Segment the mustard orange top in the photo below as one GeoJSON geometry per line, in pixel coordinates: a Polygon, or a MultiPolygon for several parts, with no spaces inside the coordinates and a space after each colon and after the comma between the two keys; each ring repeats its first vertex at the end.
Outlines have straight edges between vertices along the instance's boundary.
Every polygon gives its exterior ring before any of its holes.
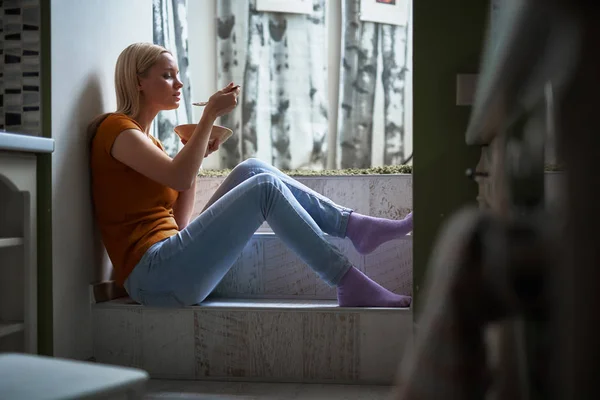
{"type": "MultiPolygon", "coordinates": [[[[177,191],[150,179],[139,173],[112,157],[111,149],[116,138],[123,131],[129,129],[143,130],[137,122],[124,114],[111,114],[100,124],[92,141],[90,154],[92,191],[95,216],[108,254],[115,270],[117,284],[122,285],[146,251],[154,244],[178,233],[178,227],[173,214],[173,206],[178,197],[177,191]]],[[[153,143],[164,151],[162,144],[156,139],[150,136],[153,143]]]]}

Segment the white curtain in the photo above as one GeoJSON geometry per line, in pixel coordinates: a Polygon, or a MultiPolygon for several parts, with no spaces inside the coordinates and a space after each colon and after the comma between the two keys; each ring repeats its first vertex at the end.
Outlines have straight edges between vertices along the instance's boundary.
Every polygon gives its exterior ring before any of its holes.
{"type": "Polygon", "coordinates": [[[243,85],[241,107],[221,119],[220,123],[232,129],[235,135],[220,148],[221,167],[230,168],[246,158],[255,157],[265,160],[282,169],[297,168],[324,169],[326,163],[328,127],[327,86],[327,31],[325,23],[325,0],[313,0],[313,10],[311,14],[290,14],[257,12],[255,0],[218,0],[217,5],[217,56],[218,86],[222,87],[233,81],[243,85]]]}
{"type": "Polygon", "coordinates": [[[410,136],[410,104],[412,100],[409,84],[411,57],[409,50],[410,32],[410,17],[405,21],[400,21],[400,25],[392,25],[361,21],[360,16],[361,0],[342,0],[342,33],[340,75],[340,88],[337,127],[337,166],[343,168],[367,168],[375,165],[375,159],[379,159],[383,165],[396,165],[406,163],[411,157],[412,151],[406,151],[407,132],[410,136]],[[377,108],[376,100],[379,96],[383,100],[381,105],[377,108]]]}
{"type": "Polygon", "coordinates": [[[179,109],[160,112],[153,127],[153,135],[160,139],[169,155],[174,156],[179,150],[181,146],[180,140],[172,128],[180,124],[190,123],[192,115],[191,104],[191,85],[189,73],[187,26],[187,0],[153,0],[153,12],[154,24],[153,39],[154,43],[162,46],[171,52],[177,61],[180,72],[180,79],[183,83],[181,103],[179,109]]]}

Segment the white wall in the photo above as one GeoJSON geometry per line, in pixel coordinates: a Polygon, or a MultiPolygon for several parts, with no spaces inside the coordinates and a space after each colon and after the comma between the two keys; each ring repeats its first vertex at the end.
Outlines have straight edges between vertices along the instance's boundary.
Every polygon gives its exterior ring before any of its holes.
{"type": "MultiPolygon", "coordinates": [[[[203,101],[216,91],[216,62],[216,0],[189,0],[188,5],[188,45],[193,101],[203,101]]],[[[328,47],[327,51],[328,65],[329,129],[330,134],[328,146],[331,156],[328,160],[328,168],[333,169],[336,146],[337,118],[339,89],[340,48],[341,36],[341,0],[326,0],[326,11],[328,27],[328,47]]],[[[408,101],[406,111],[406,155],[412,153],[412,28],[409,40],[409,72],[407,78],[406,93],[408,101]]],[[[378,81],[379,89],[375,100],[374,113],[382,115],[383,111],[382,81],[378,81]]],[[[219,168],[219,162],[218,153],[215,153],[204,161],[203,167],[208,169],[213,168],[219,168]]],[[[380,149],[383,145],[383,135],[374,135],[373,148],[380,149]]],[[[383,153],[375,153],[373,159],[373,165],[383,165],[383,153]]],[[[384,126],[375,119],[374,131],[382,131],[384,126]]],[[[195,108],[194,117],[197,121],[201,117],[202,108],[195,108]]]]}
{"type": "MultiPolygon", "coordinates": [[[[188,46],[190,69],[190,76],[192,88],[192,101],[205,101],[217,90],[216,55],[216,0],[188,0],[188,46]]],[[[218,151],[207,158],[203,163],[203,168],[210,169],[219,168],[219,160],[218,151]]],[[[200,119],[203,108],[194,106],[194,123],[200,119]]]]}
{"type": "Polygon", "coordinates": [[[56,145],[52,163],[53,245],[54,352],[56,356],[84,359],[92,356],[92,339],[90,305],[88,287],[91,282],[98,279],[97,273],[103,260],[104,251],[93,223],[89,181],[87,124],[95,115],[116,109],[113,78],[115,64],[119,53],[129,44],[140,41],[152,42],[152,2],[147,0],[53,0],[51,4],[52,132],[56,145]]]}

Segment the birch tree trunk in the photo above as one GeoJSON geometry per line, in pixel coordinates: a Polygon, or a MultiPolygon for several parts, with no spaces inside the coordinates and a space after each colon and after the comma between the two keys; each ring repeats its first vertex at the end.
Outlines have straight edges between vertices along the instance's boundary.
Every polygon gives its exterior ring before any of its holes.
{"type": "MultiPolygon", "coordinates": [[[[171,34],[172,24],[172,4],[170,0],[153,0],[153,17],[154,21],[153,30],[153,42],[166,48],[170,47],[170,43],[175,41],[171,34]]],[[[179,141],[175,139],[177,138],[172,129],[178,124],[176,111],[162,111],[158,114],[155,122],[152,127],[153,134],[163,145],[167,153],[172,157],[176,155],[180,147],[179,141]]]]}
{"type": "Polygon", "coordinates": [[[153,0],[152,6],[153,10],[153,43],[161,45],[166,43],[166,31],[165,22],[163,19],[163,14],[164,0],[153,0]]]}
{"type": "Polygon", "coordinates": [[[352,151],[354,147],[352,134],[350,133],[354,130],[353,115],[353,84],[357,71],[359,51],[360,26],[359,15],[360,0],[342,0],[342,38],[341,59],[340,82],[340,107],[338,111],[338,124],[337,141],[339,145],[337,153],[339,155],[336,164],[338,168],[344,168],[351,164],[352,151]]]}
{"type": "Polygon", "coordinates": [[[179,151],[181,144],[179,139],[172,129],[177,125],[189,123],[191,114],[190,96],[191,90],[188,70],[187,47],[187,0],[153,0],[153,42],[170,50],[180,66],[182,81],[184,85],[182,89],[182,103],[186,105],[175,110],[162,111],[157,115],[156,123],[152,125],[153,135],[161,141],[169,155],[173,156],[179,151]]]}
{"type": "Polygon", "coordinates": [[[338,134],[341,150],[341,168],[366,168],[371,166],[371,152],[374,98],[377,71],[378,41],[378,29],[375,23],[359,21],[360,0],[350,0],[342,2],[343,8],[344,46],[342,50],[341,89],[341,96],[342,100],[338,126],[338,134]]]}
{"type": "Polygon", "coordinates": [[[351,133],[352,140],[351,142],[352,146],[346,146],[347,153],[342,155],[343,161],[345,157],[347,167],[362,168],[366,168],[371,167],[373,113],[375,92],[377,76],[378,41],[378,29],[377,24],[369,22],[363,22],[360,43],[360,48],[357,66],[357,77],[353,84],[354,96],[354,120],[355,126],[351,133]]]}
{"type": "Polygon", "coordinates": [[[173,0],[174,33],[174,38],[177,51],[177,60],[180,73],[179,72],[180,79],[183,84],[182,93],[183,102],[187,123],[191,122],[192,113],[191,94],[191,82],[189,74],[188,42],[187,21],[187,0],[173,0]]]}
{"type": "Polygon", "coordinates": [[[290,125],[288,112],[290,105],[290,101],[287,86],[289,80],[287,72],[289,69],[288,59],[287,26],[287,21],[285,17],[282,13],[269,13],[269,39],[271,54],[270,77],[271,75],[271,136],[273,149],[272,164],[279,169],[291,169],[290,136],[290,125]]]}
{"type": "MultiPolygon", "coordinates": [[[[219,54],[217,58],[217,75],[218,89],[222,88],[230,82],[234,81],[236,77],[236,71],[240,66],[240,48],[246,45],[239,37],[241,21],[235,15],[240,15],[238,7],[240,1],[227,0],[217,1],[217,50],[219,54]]],[[[224,126],[232,129],[233,135],[220,147],[221,168],[233,168],[241,160],[240,145],[240,140],[242,124],[242,109],[237,107],[231,112],[221,117],[219,123],[224,126]]],[[[242,7],[246,7],[245,3],[242,7]]]]}
{"type": "Polygon", "coordinates": [[[309,90],[311,117],[311,125],[313,132],[313,146],[310,158],[309,168],[312,170],[320,170],[326,168],[327,158],[328,123],[328,111],[327,74],[327,60],[323,60],[327,53],[327,31],[325,21],[325,4],[324,0],[313,0],[313,12],[307,18],[308,27],[306,31],[308,35],[308,41],[310,49],[309,64],[309,90]]]}
{"type": "Polygon", "coordinates": [[[382,61],[383,65],[382,78],[384,97],[384,124],[385,128],[384,149],[384,165],[396,165],[404,163],[405,123],[405,92],[407,65],[407,45],[408,23],[404,26],[385,25],[380,25],[382,46],[382,61]]]}
{"type": "Polygon", "coordinates": [[[217,58],[219,86],[224,86],[232,80],[242,84],[241,105],[231,114],[221,119],[221,124],[232,128],[236,135],[222,146],[221,167],[233,167],[242,160],[251,157],[258,157],[280,168],[308,168],[322,169],[325,165],[325,155],[328,129],[326,36],[324,0],[313,0],[313,11],[310,15],[256,12],[256,0],[218,0],[217,11],[219,28],[217,42],[218,49],[217,58]]]}
{"type": "Polygon", "coordinates": [[[247,51],[244,68],[244,85],[242,99],[243,120],[242,137],[242,155],[244,159],[255,157],[258,149],[258,142],[257,121],[258,115],[257,111],[259,94],[261,88],[260,79],[260,62],[265,46],[265,19],[264,15],[256,10],[256,0],[251,0],[249,7],[247,51]]]}

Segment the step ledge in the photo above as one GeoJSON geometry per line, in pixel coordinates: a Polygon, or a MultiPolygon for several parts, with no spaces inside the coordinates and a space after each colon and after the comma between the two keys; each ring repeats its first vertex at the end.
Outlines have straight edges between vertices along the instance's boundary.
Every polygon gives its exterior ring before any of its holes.
{"type": "MultiPolygon", "coordinates": [[[[348,174],[332,175],[287,175],[295,180],[314,179],[363,179],[368,178],[370,179],[375,178],[398,177],[412,177],[412,173],[396,173],[392,174],[358,174],[352,175],[348,174]]],[[[226,178],[228,174],[226,175],[197,175],[197,179],[217,179],[226,178]]]]}
{"type": "MultiPolygon", "coordinates": [[[[271,230],[265,230],[267,229],[253,233],[253,238],[276,238],[277,234],[271,230]]],[[[400,241],[404,240],[407,241],[411,241],[413,238],[413,232],[411,232],[403,236],[390,240],[392,241],[400,241]]],[[[336,237],[330,235],[326,233],[324,233],[325,238],[326,237],[336,237]]],[[[344,238],[339,238],[342,239],[346,239],[344,238]]]]}
{"type": "Polygon", "coordinates": [[[411,307],[401,308],[375,307],[340,307],[334,300],[298,300],[294,299],[284,300],[280,299],[276,300],[270,299],[214,299],[203,302],[199,305],[167,309],[169,308],[151,307],[143,306],[127,297],[96,304],[95,303],[94,308],[131,308],[153,310],[204,310],[211,309],[221,311],[238,311],[242,310],[263,311],[276,310],[307,311],[349,312],[356,313],[357,311],[378,312],[395,312],[402,313],[411,312],[411,307]]]}

